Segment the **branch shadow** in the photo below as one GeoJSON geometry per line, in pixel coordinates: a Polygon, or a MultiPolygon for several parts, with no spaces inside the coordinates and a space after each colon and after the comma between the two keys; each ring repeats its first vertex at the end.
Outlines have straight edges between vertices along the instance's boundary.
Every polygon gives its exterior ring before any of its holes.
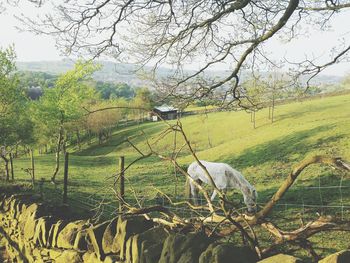
{"type": "MultiPolygon", "coordinates": [[[[276,113],[274,120],[274,122],[283,121],[281,120],[291,119],[295,120],[296,116],[298,118],[304,116],[304,115],[318,112],[322,111],[326,111],[329,109],[334,109],[335,106],[333,104],[327,105],[322,104],[322,102],[318,105],[313,105],[309,107],[298,107],[298,110],[282,114],[280,114],[276,113]]],[[[306,105],[302,105],[300,106],[304,106],[306,105]]],[[[278,108],[277,106],[277,110],[278,112],[278,108]]],[[[301,103],[303,102],[298,102],[301,103]]]]}
{"type": "Polygon", "coordinates": [[[123,129],[112,134],[111,138],[107,141],[101,144],[99,144],[96,142],[84,149],[80,151],[73,153],[78,156],[91,156],[106,155],[110,153],[115,152],[117,148],[125,146],[125,147],[129,147],[125,141],[126,139],[131,137],[134,144],[137,144],[145,141],[145,136],[148,137],[153,135],[159,132],[162,127],[161,123],[152,123],[141,126],[137,125],[126,128],[128,129],[123,129]],[[144,135],[141,134],[144,133],[144,135]]]}
{"type": "Polygon", "coordinates": [[[337,141],[347,136],[343,134],[326,137],[311,143],[309,139],[318,134],[324,132],[331,130],[334,126],[332,125],[324,125],[312,129],[293,133],[293,134],[255,146],[247,149],[238,156],[229,159],[221,160],[229,164],[238,169],[243,169],[247,167],[259,165],[270,162],[283,162],[287,163],[295,161],[298,161],[298,156],[304,156],[310,152],[310,151],[319,149],[337,141]]]}

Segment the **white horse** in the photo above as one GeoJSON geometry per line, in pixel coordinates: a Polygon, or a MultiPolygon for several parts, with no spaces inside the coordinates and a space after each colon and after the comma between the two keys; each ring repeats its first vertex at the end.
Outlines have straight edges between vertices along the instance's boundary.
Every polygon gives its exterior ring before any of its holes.
{"type": "MultiPolygon", "coordinates": [[[[240,172],[234,169],[227,164],[223,163],[217,163],[204,161],[200,161],[206,168],[213,180],[217,188],[224,191],[231,188],[239,189],[242,193],[249,213],[255,213],[257,210],[256,206],[257,198],[257,192],[255,188],[248,182],[240,172]]],[[[207,175],[203,169],[197,162],[192,162],[188,168],[187,172],[193,180],[198,183],[202,183],[211,184],[207,176],[207,175]]],[[[196,186],[192,180],[187,180],[187,185],[189,182],[190,191],[188,191],[189,198],[192,195],[194,203],[197,203],[198,194],[198,190],[196,186]]],[[[212,202],[217,194],[217,193],[215,189],[211,197],[212,202]]]]}

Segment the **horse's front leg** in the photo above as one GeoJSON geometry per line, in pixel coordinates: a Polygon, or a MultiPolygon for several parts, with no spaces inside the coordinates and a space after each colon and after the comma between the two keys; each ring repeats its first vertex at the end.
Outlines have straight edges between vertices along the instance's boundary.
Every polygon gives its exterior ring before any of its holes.
{"type": "Polygon", "coordinates": [[[215,198],[217,194],[216,190],[214,190],[211,197],[211,200],[212,202],[215,198]]]}

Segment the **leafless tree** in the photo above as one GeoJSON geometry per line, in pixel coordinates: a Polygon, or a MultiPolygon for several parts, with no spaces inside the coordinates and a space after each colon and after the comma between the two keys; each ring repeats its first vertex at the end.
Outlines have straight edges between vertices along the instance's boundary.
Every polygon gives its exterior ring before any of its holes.
{"type": "MultiPolygon", "coordinates": [[[[65,52],[96,57],[105,56],[114,57],[120,61],[136,63],[142,66],[152,65],[155,78],[158,66],[165,65],[173,67],[172,74],[163,82],[158,79],[157,83],[164,95],[178,98],[183,102],[210,97],[220,98],[225,106],[240,105],[240,99],[246,97],[240,85],[242,71],[254,71],[263,65],[273,63],[264,49],[265,43],[278,35],[288,41],[303,32],[303,27],[310,24],[323,30],[332,24],[333,17],[350,7],[350,1],[331,0],[280,0],[254,0],[184,1],[120,0],[116,1],[106,0],[68,0],[53,5],[53,12],[45,15],[40,21],[29,18],[22,20],[29,28],[37,33],[52,34],[56,37],[57,43],[65,52]],[[226,74],[212,79],[207,72],[220,66],[228,67],[226,74]],[[197,70],[189,71],[183,70],[187,64],[199,64],[197,70]]],[[[319,65],[308,57],[305,61],[297,61],[298,74],[307,74],[311,79],[327,67],[347,57],[350,49],[349,42],[346,38],[340,45],[332,50],[329,62],[319,65]]]]}

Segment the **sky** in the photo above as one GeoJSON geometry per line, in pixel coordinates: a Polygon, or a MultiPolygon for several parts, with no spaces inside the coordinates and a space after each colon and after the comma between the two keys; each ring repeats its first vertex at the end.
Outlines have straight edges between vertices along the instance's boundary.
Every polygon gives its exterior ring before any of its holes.
{"type": "MultiPolygon", "coordinates": [[[[59,60],[64,58],[56,47],[54,38],[52,36],[36,35],[30,32],[22,32],[18,29],[22,25],[13,15],[21,16],[23,13],[29,16],[35,16],[40,10],[33,5],[24,1],[21,6],[11,7],[4,12],[0,14],[0,47],[5,47],[14,43],[18,61],[36,61],[59,60]]],[[[285,57],[289,60],[300,61],[304,59],[306,54],[311,55],[325,61],[329,59],[327,55],[334,45],[338,43],[339,39],[346,39],[347,43],[350,43],[350,10],[336,16],[332,24],[332,29],[325,32],[321,32],[310,29],[307,35],[298,38],[289,43],[286,43],[275,37],[268,42],[265,46],[265,50],[271,53],[272,58],[278,58],[285,57]]],[[[350,74],[350,62],[345,62],[333,66],[327,69],[323,74],[342,76],[346,74],[350,74]]]]}

